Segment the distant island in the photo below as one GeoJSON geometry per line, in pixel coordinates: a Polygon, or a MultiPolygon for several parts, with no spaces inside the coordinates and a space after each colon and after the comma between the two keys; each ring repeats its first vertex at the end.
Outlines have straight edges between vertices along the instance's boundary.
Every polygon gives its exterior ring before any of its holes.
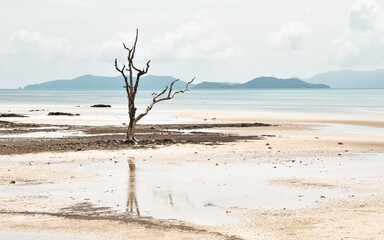
{"type": "Polygon", "coordinates": [[[380,88],[384,88],[384,69],[377,69],[379,70],[367,71],[341,70],[337,71],[332,71],[318,74],[306,80],[307,82],[312,83],[323,83],[328,85],[332,88],[364,88],[369,89],[380,88]]]}
{"type": "MultiPolygon", "coordinates": [[[[22,89],[27,90],[65,90],[69,91],[76,90],[115,90],[122,89],[123,84],[123,80],[121,76],[111,77],[88,75],[83,76],[68,80],[58,80],[50,81],[38,84],[28,85],[22,89]]],[[[203,82],[196,85],[191,84],[191,89],[255,89],[270,88],[274,89],[279,88],[329,88],[329,86],[322,84],[311,84],[295,78],[285,79],[280,79],[272,77],[259,77],[244,83],[229,83],[207,82],[203,82]]],[[[169,76],[159,76],[149,75],[141,78],[139,89],[144,90],[162,90],[176,79],[169,76]]],[[[174,84],[174,89],[183,89],[187,83],[183,81],[179,81],[174,84]]]]}
{"type": "MultiPolygon", "coordinates": [[[[69,80],[58,80],[50,81],[38,84],[28,85],[23,88],[25,90],[65,90],[69,91],[76,90],[118,90],[123,89],[124,81],[121,76],[113,77],[100,76],[90,75],[85,75],[69,80]]],[[[144,90],[162,90],[172,82],[175,78],[168,76],[159,76],[149,75],[141,78],[139,89],[144,90]]],[[[174,89],[181,89],[185,88],[186,82],[179,81],[174,84],[174,89]]]]}
{"type": "MultiPolygon", "coordinates": [[[[273,89],[282,88],[344,88],[364,88],[371,89],[380,88],[384,89],[384,69],[370,71],[360,71],[348,70],[332,71],[318,74],[308,79],[303,79],[296,77],[285,79],[281,79],[273,77],[259,77],[251,80],[245,83],[227,82],[203,82],[195,85],[191,83],[190,88],[193,89],[257,89],[269,88],[273,89]]],[[[118,90],[122,88],[123,84],[122,76],[112,77],[89,75],[85,75],[73,79],[48,81],[40,84],[27,85],[22,89],[29,90],[118,90]]],[[[142,77],[139,87],[142,90],[162,90],[172,82],[176,78],[169,76],[161,76],[150,75],[142,77]]],[[[186,82],[180,81],[175,84],[175,89],[179,90],[185,87],[186,82]]]]}
{"type": "Polygon", "coordinates": [[[273,89],[282,88],[286,89],[307,88],[331,88],[327,85],[323,84],[311,84],[296,78],[282,79],[277,78],[273,77],[259,77],[242,84],[239,83],[237,84],[220,83],[214,82],[203,82],[194,86],[194,89],[273,89]]]}

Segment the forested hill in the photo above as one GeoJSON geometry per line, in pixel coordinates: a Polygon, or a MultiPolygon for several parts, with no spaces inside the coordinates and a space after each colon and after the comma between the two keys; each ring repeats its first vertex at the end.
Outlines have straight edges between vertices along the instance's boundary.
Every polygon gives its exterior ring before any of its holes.
{"type": "Polygon", "coordinates": [[[324,73],[318,74],[306,80],[311,83],[324,83],[334,88],[369,88],[371,89],[384,88],[384,69],[377,69],[379,70],[367,71],[341,70],[337,71],[332,71],[324,73]]]}
{"type": "MultiPolygon", "coordinates": [[[[68,80],[58,80],[50,81],[38,84],[28,85],[22,89],[29,90],[40,90],[44,91],[49,90],[59,90],[64,91],[69,90],[76,90],[80,91],[85,90],[120,90],[124,85],[124,81],[121,76],[111,77],[88,75],[83,76],[68,80]]],[[[229,83],[207,82],[203,82],[196,85],[192,84],[190,85],[190,89],[249,89],[272,88],[270,89],[279,88],[329,88],[329,86],[324,84],[312,84],[295,78],[285,79],[281,79],[273,77],[259,77],[244,83],[229,83]]],[[[162,90],[176,79],[169,76],[160,76],[148,75],[141,78],[139,86],[139,90],[162,90]]],[[[176,90],[185,88],[186,82],[182,81],[175,82],[174,89],[176,90]]]]}
{"type": "Polygon", "coordinates": [[[281,88],[331,88],[327,85],[323,84],[311,84],[301,80],[294,78],[284,79],[280,79],[273,77],[259,77],[242,84],[231,84],[225,83],[207,82],[203,82],[195,86],[194,89],[263,89],[268,88],[270,89],[281,88]]]}
{"type": "MultiPolygon", "coordinates": [[[[124,81],[122,76],[112,77],[99,76],[89,75],[85,75],[73,79],[67,80],[58,80],[50,81],[38,84],[28,85],[22,89],[29,90],[83,90],[113,90],[122,89],[124,85],[124,81]]],[[[162,90],[172,82],[175,78],[168,76],[160,76],[148,75],[140,78],[140,82],[139,89],[144,90],[162,90]]],[[[174,84],[174,89],[181,89],[185,88],[186,82],[179,81],[174,84]]]]}

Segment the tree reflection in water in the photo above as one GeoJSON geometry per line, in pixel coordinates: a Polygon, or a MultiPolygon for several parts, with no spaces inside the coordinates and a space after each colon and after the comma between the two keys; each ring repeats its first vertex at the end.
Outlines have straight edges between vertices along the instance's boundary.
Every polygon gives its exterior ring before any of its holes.
{"type": "Polygon", "coordinates": [[[138,203],[136,196],[136,175],[135,170],[136,172],[136,167],[134,162],[134,158],[130,158],[129,160],[128,158],[129,172],[129,181],[128,198],[126,208],[126,213],[128,213],[130,215],[134,215],[134,208],[136,208],[136,212],[137,216],[140,216],[140,213],[138,203]]]}

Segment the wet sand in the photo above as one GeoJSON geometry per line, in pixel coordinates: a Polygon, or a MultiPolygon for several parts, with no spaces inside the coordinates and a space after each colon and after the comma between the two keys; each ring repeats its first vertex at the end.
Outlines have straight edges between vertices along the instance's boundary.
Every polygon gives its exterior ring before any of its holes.
{"type": "MultiPolygon", "coordinates": [[[[383,238],[384,212],[384,176],[380,170],[383,164],[384,137],[367,135],[363,133],[331,132],[317,128],[319,124],[308,125],[288,123],[279,123],[272,126],[232,125],[207,126],[220,119],[215,114],[216,120],[203,121],[205,125],[153,126],[143,126],[139,132],[148,134],[137,135],[144,140],[142,145],[134,146],[121,144],[122,135],[99,135],[64,138],[6,138],[1,138],[0,187],[4,190],[0,195],[0,236],[17,231],[26,233],[31,232],[30,239],[39,239],[38,233],[60,234],[56,239],[70,239],[83,236],[101,239],[377,239],[383,238]],[[183,192],[182,187],[172,183],[184,181],[195,183],[186,188],[199,192],[200,184],[207,184],[212,195],[183,192]],[[190,211],[204,211],[213,220],[206,224],[197,217],[187,220],[179,214],[190,211]],[[161,216],[161,211],[149,205],[157,205],[177,212],[173,220],[150,216],[161,216]],[[244,174],[244,183],[236,183],[228,176],[232,174],[244,174]],[[169,182],[163,182],[161,172],[165,172],[169,178],[174,171],[181,171],[169,182]],[[236,220],[226,224],[215,224],[215,216],[236,220]],[[189,129],[213,129],[218,132],[184,133],[189,129]],[[98,194],[95,189],[103,182],[110,187],[98,194]],[[127,160],[135,161],[136,170],[132,171],[128,166],[127,160]],[[151,176],[158,176],[158,183],[150,183],[151,176]],[[231,189],[237,189],[236,196],[230,196],[231,189]],[[152,169],[159,169],[158,173],[149,174],[152,169]],[[184,131],[174,131],[169,134],[169,129],[179,129],[184,131]],[[269,207],[266,203],[274,201],[275,205],[269,207]],[[204,172],[203,178],[193,178],[204,172]],[[287,195],[279,196],[279,191],[287,195]],[[204,197],[211,202],[203,202],[204,197]],[[168,197],[171,193],[173,202],[168,197]]],[[[102,134],[121,133],[121,127],[104,127],[98,128],[67,126],[68,130],[81,131],[87,134],[102,134]]],[[[11,125],[9,132],[24,133],[29,128],[42,126],[11,125]]],[[[367,121],[358,125],[379,127],[383,125],[367,121]]],[[[347,119],[342,123],[351,123],[347,119]]]]}
{"type": "Polygon", "coordinates": [[[310,114],[299,114],[287,113],[259,112],[261,113],[251,112],[247,113],[241,112],[200,112],[202,111],[196,112],[188,111],[190,112],[175,112],[175,114],[181,117],[192,119],[200,121],[210,121],[214,118],[214,121],[223,121],[244,122],[255,121],[271,123],[335,123],[356,125],[376,127],[384,127],[384,118],[366,118],[363,116],[359,118],[353,117],[348,117],[335,115],[335,114],[327,116],[323,114],[322,115],[310,114]]]}

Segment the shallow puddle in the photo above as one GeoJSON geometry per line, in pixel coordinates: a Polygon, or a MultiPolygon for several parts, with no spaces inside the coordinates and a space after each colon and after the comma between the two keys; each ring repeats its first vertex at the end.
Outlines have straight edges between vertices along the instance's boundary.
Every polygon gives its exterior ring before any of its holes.
{"type": "Polygon", "coordinates": [[[97,207],[108,207],[117,212],[132,215],[148,216],[160,219],[174,219],[208,225],[214,225],[235,223],[236,219],[231,214],[231,208],[276,209],[291,209],[308,207],[319,201],[326,201],[332,198],[347,198],[352,194],[356,196],[364,194],[349,191],[345,189],[308,189],[290,188],[272,185],[266,180],[288,177],[331,179],[342,179],[383,180],[384,159],[382,155],[368,155],[364,156],[327,158],[296,158],[295,162],[288,161],[284,164],[279,164],[275,169],[273,164],[238,163],[234,164],[196,163],[191,163],[180,165],[163,165],[149,164],[140,162],[129,166],[128,160],[108,160],[96,163],[68,164],[78,171],[98,174],[100,178],[96,181],[20,186],[0,186],[0,196],[9,195],[40,195],[75,203],[88,202],[97,207]]]}

